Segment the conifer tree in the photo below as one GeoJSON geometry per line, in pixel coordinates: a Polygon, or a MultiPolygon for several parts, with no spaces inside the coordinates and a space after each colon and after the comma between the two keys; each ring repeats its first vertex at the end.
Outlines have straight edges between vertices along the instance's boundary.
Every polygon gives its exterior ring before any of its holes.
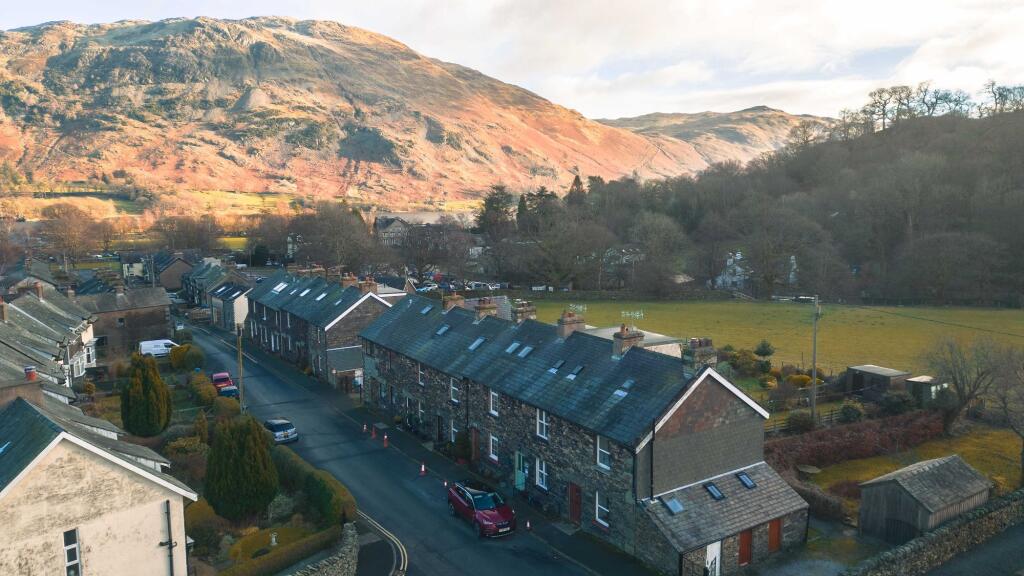
{"type": "Polygon", "coordinates": [[[141,436],[155,436],[167,428],[173,409],[169,392],[159,373],[155,360],[151,355],[143,356],[137,353],[132,356],[131,366],[129,370],[128,381],[121,391],[121,414],[124,428],[133,434],[141,436]]]}
{"type": "Polygon", "coordinates": [[[278,474],[270,456],[269,439],[260,425],[250,416],[222,422],[218,425],[208,457],[205,496],[218,514],[232,520],[249,518],[264,511],[278,491],[278,474]]]}

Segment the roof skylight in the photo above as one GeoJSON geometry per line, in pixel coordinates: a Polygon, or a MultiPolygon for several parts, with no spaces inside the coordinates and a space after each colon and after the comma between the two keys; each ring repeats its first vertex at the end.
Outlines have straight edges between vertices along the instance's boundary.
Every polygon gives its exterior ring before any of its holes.
{"type": "Polygon", "coordinates": [[[750,477],[747,472],[743,471],[736,474],[736,476],[746,489],[752,489],[756,487],[756,483],[750,477]]]}
{"type": "Polygon", "coordinates": [[[435,334],[439,336],[443,335],[450,329],[450,325],[446,324],[443,324],[436,330],[435,334]]]}
{"type": "Polygon", "coordinates": [[[719,501],[725,498],[725,496],[720,490],[712,481],[703,485],[708,492],[714,500],[719,501]]]}
{"type": "Polygon", "coordinates": [[[420,311],[420,315],[425,315],[429,313],[434,307],[433,305],[428,305],[423,307],[420,311]]]}
{"type": "Polygon", "coordinates": [[[510,354],[514,352],[518,348],[520,344],[518,341],[513,341],[505,350],[505,352],[510,354]]]}
{"type": "Polygon", "coordinates": [[[319,301],[323,299],[326,295],[326,292],[322,292],[315,300],[315,301],[319,301]]]}
{"type": "Polygon", "coordinates": [[[310,292],[310,289],[308,288],[304,290],[299,294],[300,297],[304,297],[306,295],[310,292]]]}
{"type": "Polygon", "coordinates": [[[468,346],[468,350],[475,351],[481,345],[485,342],[486,338],[482,337],[478,337],[475,341],[468,346]]]}
{"type": "Polygon", "coordinates": [[[520,358],[524,358],[532,352],[534,348],[531,346],[527,345],[522,348],[517,355],[520,358]]]}

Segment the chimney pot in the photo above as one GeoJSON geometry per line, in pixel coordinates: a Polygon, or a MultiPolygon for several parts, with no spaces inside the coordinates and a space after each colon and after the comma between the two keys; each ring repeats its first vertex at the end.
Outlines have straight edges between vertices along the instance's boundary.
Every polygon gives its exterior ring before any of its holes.
{"type": "Polygon", "coordinates": [[[36,296],[41,300],[42,300],[43,296],[43,287],[42,283],[38,282],[34,282],[34,288],[36,296]]]}
{"type": "Polygon", "coordinates": [[[8,310],[6,301],[0,300],[0,321],[4,322],[8,322],[8,310]]]}
{"type": "Polygon", "coordinates": [[[35,366],[25,366],[24,369],[25,377],[27,381],[35,381],[37,377],[37,374],[35,366]]]}

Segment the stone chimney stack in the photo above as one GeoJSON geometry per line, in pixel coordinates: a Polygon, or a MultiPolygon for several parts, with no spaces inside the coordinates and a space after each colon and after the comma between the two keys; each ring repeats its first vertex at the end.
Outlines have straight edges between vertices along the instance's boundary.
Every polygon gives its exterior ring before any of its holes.
{"type": "Polygon", "coordinates": [[[584,318],[571,311],[563,311],[563,312],[557,323],[557,334],[559,338],[564,339],[568,337],[574,331],[583,329],[585,326],[584,318]]]}
{"type": "Polygon", "coordinates": [[[619,331],[613,335],[613,356],[617,357],[621,357],[629,348],[641,345],[645,335],[640,331],[622,324],[619,331]]]}
{"type": "Polygon", "coordinates": [[[522,300],[516,300],[514,304],[512,313],[513,319],[517,324],[522,322],[527,319],[536,320],[536,308],[530,301],[522,300]]]}
{"type": "Polygon", "coordinates": [[[453,292],[450,294],[443,297],[444,310],[447,311],[455,307],[464,307],[465,300],[463,296],[453,292]]]}
{"type": "Polygon", "coordinates": [[[37,406],[41,406],[43,402],[43,395],[42,388],[37,380],[37,374],[34,366],[25,366],[25,380],[18,382],[0,384],[0,410],[1,410],[19,397],[37,406]]]}
{"type": "Polygon", "coordinates": [[[8,320],[8,308],[7,302],[0,299],[0,322],[6,323],[8,320]]]}
{"type": "Polygon", "coordinates": [[[43,298],[43,287],[42,283],[38,282],[35,282],[33,287],[36,295],[41,301],[43,298]]]}
{"type": "Polygon", "coordinates": [[[340,281],[342,287],[345,288],[358,285],[359,281],[357,277],[350,272],[346,272],[342,274],[340,281]]]}
{"type": "Polygon", "coordinates": [[[475,307],[477,322],[488,316],[497,316],[497,305],[490,297],[484,297],[477,300],[475,307]]]}
{"type": "Polygon", "coordinates": [[[67,288],[66,289],[66,294],[67,298],[74,300],[75,298],[76,293],[74,288],[70,287],[69,287],[67,288]]]}
{"type": "Polygon", "coordinates": [[[359,289],[362,294],[372,293],[376,294],[378,290],[378,285],[375,281],[371,279],[366,279],[368,280],[358,282],[359,289]]]}

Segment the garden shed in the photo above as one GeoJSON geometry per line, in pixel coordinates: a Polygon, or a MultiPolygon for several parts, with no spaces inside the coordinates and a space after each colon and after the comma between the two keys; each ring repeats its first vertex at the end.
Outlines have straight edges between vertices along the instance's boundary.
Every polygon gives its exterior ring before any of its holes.
{"type": "Polygon", "coordinates": [[[936,527],[949,519],[984,504],[988,499],[993,483],[955,454],[945,457],[919,462],[868,481],[861,484],[861,499],[859,526],[861,533],[878,537],[894,544],[900,544],[936,527]]]}
{"type": "Polygon", "coordinates": [[[911,373],[896,369],[867,364],[869,365],[852,366],[847,368],[847,391],[861,396],[867,401],[878,402],[889,390],[905,390],[907,379],[911,373]]]}

